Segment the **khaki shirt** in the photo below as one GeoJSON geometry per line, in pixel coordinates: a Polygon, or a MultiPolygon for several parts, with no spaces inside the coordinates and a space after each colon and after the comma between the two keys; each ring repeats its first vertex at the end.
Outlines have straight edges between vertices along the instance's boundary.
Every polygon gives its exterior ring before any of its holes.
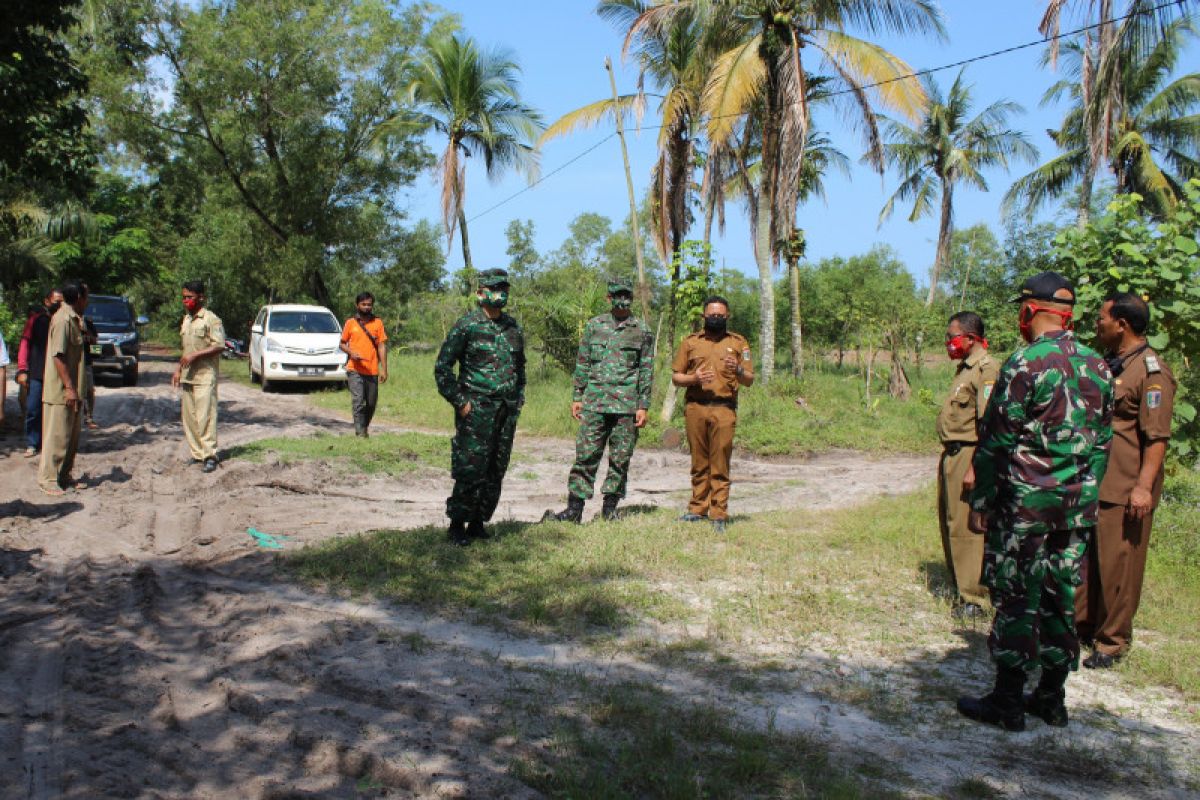
{"type": "Polygon", "coordinates": [[[687,336],[682,342],[672,364],[673,372],[694,373],[701,365],[712,369],[717,377],[710,383],[687,387],[685,398],[689,402],[719,400],[735,400],[740,387],[735,371],[724,368],[723,359],[729,354],[737,358],[745,376],[753,378],[753,370],[749,343],[743,336],[727,331],[720,339],[712,340],[701,331],[687,336]]]}
{"type": "MultiPolygon", "coordinates": [[[[202,308],[194,315],[184,315],[180,331],[183,355],[187,355],[219,345],[224,346],[224,333],[222,321],[207,308],[202,308]]],[[[202,385],[216,384],[219,372],[220,352],[195,361],[181,370],[180,382],[185,384],[202,385]]]]}
{"type": "MultiPolygon", "coordinates": [[[[1112,442],[1107,469],[1100,487],[1099,498],[1103,503],[1127,504],[1140,472],[1144,447],[1153,441],[1169,439],[1176,384],[1173,374],[1153,349],[1147,348],[1139,353],[1125,357],[1123,371],[1114,380],[1115,405],[1112,423],[1112,442]]],[[[1160,469],[1151,491],[1156,506],[1162,490],[1164,472],[1160,469]]]]}
{"type": "Polygon", "coordinates": [[[44,369],[42,402],[51,405],[66,405],[65,388],[55,364],[56,356],[64,355],[69,374],[73,376],[74,388],[78,394],[82,392],[85,365],[83,357],[84,341],[82,320],[71,305],[64,302],[51,319],[48,332],[44,369]]]}
{"type": "Polygon", "coordinates": [[[985,350],[980,349],[973,352],[959,362],[950,392],[943,404],[936,421],[938,438],[943,442],[968,442],[973,443],[977,441],[977,422],[982,417],[999,373],[999,363],[985,350]]]}

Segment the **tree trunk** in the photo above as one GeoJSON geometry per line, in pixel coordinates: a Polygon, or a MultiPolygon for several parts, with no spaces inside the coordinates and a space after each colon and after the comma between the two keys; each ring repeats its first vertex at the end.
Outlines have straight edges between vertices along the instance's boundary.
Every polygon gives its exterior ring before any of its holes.
{"type": "Polygon", "coordinates": [[[932,305],[936,296],[939,277],[948,257],[953,228],[952,207],[952,185],[948,183],[943,183],[939,232],[939,236],[931,278],[931,283],[928,296],[925,305],[927,309],[932,305]]]}
{"type": "Polygon", "coordinates": [[[891,366],[889,378],[889,393],[891,397],[901,400],[908,400],[911,395],[911,388],[900,354],[901,345],[900,336],[891,336],[891,366]]]}
{"type": "Polygon", "coordinates": [[[650,291],[645,271],[636,198],[631,172],[623,126],[623,115],[618,104],[618,96],[610,58],[606,57],[605,68],[609,75],[614,104],[613,109],[617,133],[620,143],[630,207],[630,219],[637,271],[637,292],[640,308],[645,324],[650,325],[650,291]]]}
{"type": "Polygon", "coordinates": [[[1096,159],[1089,154],[1085,166],[1085,171],[1081,180],[1080,189],[1079,206],[1077,210],[1076,227],[1081,230],[1089,224],[1094,181],[1097,170],[1096,159]]]}
{"type": "Polygon", "coordinates": [[[467,225],[467,221],[464,210],[460,208],[459,213],[459,224],[464,262],[464,268],[469,274],[474,272],[470,251],[467,225]]]}
{"type": "Polygon", "coordinates": [[[803,371],[802,329],[800,298],[800,280],[798,264],[794,259],[789,265],[791,321],[791,339],[792,375],[798,379],[802,377],[803,371]]]}

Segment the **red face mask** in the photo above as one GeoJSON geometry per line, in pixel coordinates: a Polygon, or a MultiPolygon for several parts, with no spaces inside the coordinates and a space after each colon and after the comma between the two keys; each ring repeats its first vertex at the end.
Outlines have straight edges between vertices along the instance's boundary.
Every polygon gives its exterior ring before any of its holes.
{"type": "Polygon", "coordinates": [[[190,314],[195,314],[201,306],[201,301],[197,298],[187,298],[182,301],[185,310],[190,314]]]}
{"type": "Polygon", "coordinates": [[[1063,330],[1073,330],[1073,312],[1054,309],[1039,306],[1029,301],[1021,310],[1019,316],[1019,328],[1023,339],[1028,343],[1033,341],[1032,320],[1037,313],[1042,312],[1056,315],[1060,317],[1063,330]]]}
{"type": "Polygon", "coordinates": [[[971,334],[959,334],[948,339],[945,344],[948,357],[952,360],[960,360],[966,357],[970,352],[975,342],[980,342],[986,349],[988,346],[986,339],[976,337],[971,334]]]}

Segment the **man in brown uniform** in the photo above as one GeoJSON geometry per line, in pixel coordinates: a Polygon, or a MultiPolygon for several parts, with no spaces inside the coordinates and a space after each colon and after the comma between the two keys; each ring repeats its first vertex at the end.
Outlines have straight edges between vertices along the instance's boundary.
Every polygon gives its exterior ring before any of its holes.
{"type": "Polygon", "coordinates": [[[45,356],[42,396],[42,448],[38,481],[41,491],[52,496],[61,496],[74,484],[71,476],[80,433],[82,403],[81,394],[84,385],[83,338],[82,315],[89,299],[87,285],[77,282],[71,282],[62,287],[63,302],[50,321],[45,356]]]}
{"type": "Polygon", "coordinates": [[[692,497],[687,512],[680,519],[691,522],[709,519],[717,532],[724,532],[728,518],[729,467],[736,421],[737,395],[740,387],[752,385],[754,379],[749,344],[745,338],[727,330],[729,315],[728,301],[718,295],[706,299],[704,307],[704,330],[684,338],[673,362],[673,384],[687,389],[685,419],[691,458],[692,497]]]}
{"type": "Polygon", "coordinates": [[[218,394],[217,387],[220,355],[224,348],[224,333],[222,321],[204,306],[204,285],[199,280],[183,284],[182,300],[186,313],[181,325],[182,355],[178,366],[172,377],[172,385],[181,389],[181,416],[187,442],[194,463],[203,463],[203,471],[210,474],[218,467],[217,434],[218,394]]]}
{"type": "Polygon", "coordinates": [[[948,357],[959,362],[951,389],[937,418],[937,432],[943,447],[938,476],[938,505],[941,536],[947,567],[956,590],[954,615],[959,618],[981,617],[987,592],[980,583],[985,539],[968,528],[970,509],[966,499],[975,484],[972,462],[977,442],[977,422],[982,416],[999,372],[999,364],[989,355],[982,319],[975,312],[965,311],[950,316],[945,341],[948,357]]]}
{"type": "Polygon", "coordinates": [[[1107,352],[1107,361],[1114,376],[1115,406],[1112,423],[1112,444],[1107,470],[1099,490],[1100,505],[1095,545],[1088,550],[1083,583],[1076,592],[1076,622],[1081,640],[1093,642],[1094,650],[1082,663],[1089,668],[1109,668],[1129,650],[1132,637],[1132,621],[1138,607],[1154,511],[1161,496],[1163,481],[1163,463],[1171,431],[1171,421],[1176,384],[1173,374],[1148,345],[1144,335],[1149,321],[1149,310],[1143,299],[1131,293],[1117,293],[1106,299],[1101,308],[1096,327],[1098,340],[1107,352]]]}

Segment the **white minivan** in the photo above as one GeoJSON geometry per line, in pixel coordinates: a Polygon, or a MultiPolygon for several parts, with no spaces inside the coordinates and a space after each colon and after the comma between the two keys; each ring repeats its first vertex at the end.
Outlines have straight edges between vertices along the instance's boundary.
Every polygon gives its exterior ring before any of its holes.
{"type": "Polygon", "coordinates": [[[261,307],[252,325],[248,354],[250,377],[253,382],[260,382],[264,392],[277,382],[345,382],[347,355],[339,349],[342,325],[330,310],[321,306],[280,304],[261,307]]]}

